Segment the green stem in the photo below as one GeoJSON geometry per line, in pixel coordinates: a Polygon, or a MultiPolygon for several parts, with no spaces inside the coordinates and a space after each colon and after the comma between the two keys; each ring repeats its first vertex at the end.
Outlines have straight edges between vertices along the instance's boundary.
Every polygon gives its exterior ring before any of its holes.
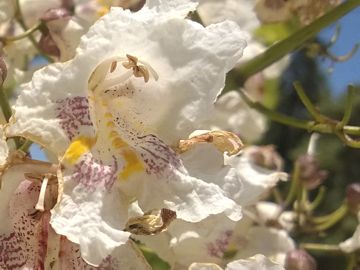
{"type": "Polygon", "coordinates": [[[262,70],[291,52],[299,48],[308,40],[313,37],[324,28],[330,25],[342,17],[355,8],[360,5],[360,0],[348,0],[330,11],[323,16],[317,19],[307,26],[300,29],[285,39],[276,43],[264,52],[251,60],[240,66],[238,72],[240,76],[242,85],[244,85],[246,79],[262,70]]]}
{"type": "Polygon", "coordinates": [[[353,103],[355,92],[355,88],[353,85],[349,85],[348,88],[348,94],[347,94],[345,110],[343,117],[340,123],[338,123],[337,128],[342,129],[345,125],[349,123],[351,116],[353,107],[353,103]]]}
{"type": "Polygon", "coordinates": [[[322,232],[320,231],[324,231],[330,228],[340,221],[348,212],[348,208],[346,204],[344,204],[337,210],[333,213],[328,216],[320,217],[319,217],[314,221],[319,220],[321,219],[319,218],[328,218],[326,221],[316,226],[315,227],[315,231],[322,232]]]}
{"type": "Polygon", "coordinates": [[[301,248],[312,251],[317,251],[334,252],[341,252],[340,247],[339,249],[338,245],[321,244],[317,243],[302,243],[300,244],[300,248],[301,248]]]}
{"type": "Polygon", "coordinates": [[[309,209],[312,211],[316,209],[321,203],[323,200],[325,196],[326,191],[326,187],[325,186],[321,186],[317,195],[314,200],[313,200],[309,206],[309,209]]]}
{"type": "Polygon", "coordinates": [[[295,199],[299,188],[299,176],[300,172],[299,167],[297,164],[295,164],[294,169],[292,176],[290,189],[288,193],[284,203],[284,207],[286,207],[290,205],[295,199]]]}
{"type": "Polygon", "coordinates": [[[325,118],[321,115],[317,108],[314,106],[312,102],[306,94],[300,82],[297,81],[293,83],[295,89],[300,99],[310,114],[317,122],[321,123],[325,122],[325,118]]]}
{"type": "Polygon", "coordinates": [[[42,23],[41,22],[30,28],[28,29],[22,33],[16,36],[5,37],[1,39],[4,40],[6,42],[11,42],[16,41],[21,39],[26,38],[41,27],[42,25],[42,23]]]}
{"type": "Polygon", "coordinates": [[[11,118],[12,112],[11,107],[8,101],[8,97],[7,97],[3,88],[1,86],[0,89],[0,103],[1,109],[4,115],[6,122],[9,122],[10,116],[11,118]]]}

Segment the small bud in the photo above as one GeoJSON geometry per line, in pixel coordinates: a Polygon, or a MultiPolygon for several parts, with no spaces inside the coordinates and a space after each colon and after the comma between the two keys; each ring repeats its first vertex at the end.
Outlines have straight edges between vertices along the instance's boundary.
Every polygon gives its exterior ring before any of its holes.
{"type": "Polygon", "coordinates": [[[315,259],[309,254],[304,250],[299,249],[297,250],[293,250],[288,252],[286,258],[285,265],[285,269],[290,270],[315,270],[317,269],[317,265],[315,259]]]}
{"type": "Polygon", "coordinates": [[[348,184],[346,191],[346,199],[351,211],[355,213],[357,213],[360,209],[360,183],[353,183],[349,185],[348,184]]]}
{"type": "Polygon", "coordinates": [[[42,50],[45,53],[49,55],[54,56],[58,58],[60,57],[60,51],[55,42],[48,31],[44,31],[44,32],[41,36],[40,40],[39,41],[39,46],[42,50]]]}
{"type": "Polygon", "coordinates": [[[2,86],[7,76],[7,67],[3,57],[0,56],[0,77],[1,81],[0,82],[0,86],[2,86]]]}
{"type": "Polygon", "coordinates": [[[46,23],[47,22],[59,19],[67,18],[71,17],[70,11],[68,9],[64,8],[53,8],[46,11],[41,18],[42,21],[46,23]]]}
{"type": "Polygon", "coordinates": [[[300,156],[296,162],[299,167],[299,176],[300,180],[308,190],[311,190],[316,188],[321,184],[322,184],[328,175],[328,172],[324,170],[320,170],[318,161],[315,156],[306,154],[307,155],[304,155],[300,156]]]}
{"type": "Polygon", "coordinates": [[[120,1],[119,6],[125,8],[123,9],[128,9],[132,12],[136,12],[138,11],[145,5],[146,1],[147,0],[122,0],[124,1],[120,1]]]}
{"type": "Polygon", "coordinates": [[[268,145],[264,146],[259,146],[248,148],[248,155],[250,160],[255,164],[261,167],[263,167],[272,170],[281,171],[283,167],[283,161],[281,157],[276,151],[274,146],[272,145],[268,145]]]}

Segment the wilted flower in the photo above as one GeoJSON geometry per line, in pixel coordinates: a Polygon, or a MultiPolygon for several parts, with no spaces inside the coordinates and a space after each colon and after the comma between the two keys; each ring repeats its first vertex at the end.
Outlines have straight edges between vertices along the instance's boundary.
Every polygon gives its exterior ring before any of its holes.
{"type": "MultiPolygon", "coordinates": [[[[185,139],[211,112],[213,102],[224,84],[225,74],[240,58],[245,44],[242,33],[235,23],[225,22],[204,28],[199,24],[182,18],[197,6],[194,2],[183,0],[162,2],[150,0],[137,14],[116,7],[96,23],[83,38],[74,59],[67,62],[50,65],[34,74],[32,82],[25,85],[14,108],[15,113],[8,131],[9,135],[19,135],[30,139],[51,150],[59,157],[62,168],[58,175],[60,183],[61,199],[52,211],[51,224],[57,233],[65,236],[71,241],[80,245],[82,257],[91,264],[97,265],[117,247],[126,243],[130,234],[124,230],[128,217],[128,207],[136,198],[143,212],[165,208],[175,211],[178,218],[191,222],[197,222],[213,214],[223,213],[235,221],[241,217],[240,206],[229,196],[229,192],[241,190],[241,183],[228,167],[224,167],[223,153],[219,152],[221,159],[216,159],[220,170],[210,174],[200,171],[196,174],[190,174],[181,157],[171,147],[176,148],[180,139],[185,139]],[[229,191],[214,182],[219,173],[236,183],[229,191]]],[[[194,167],[202,159],[192,162],[194,167]]]]}

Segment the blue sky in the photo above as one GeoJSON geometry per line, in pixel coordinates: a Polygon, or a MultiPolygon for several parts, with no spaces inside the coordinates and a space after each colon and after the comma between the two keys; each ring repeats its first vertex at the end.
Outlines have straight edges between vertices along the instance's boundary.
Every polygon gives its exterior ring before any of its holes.
{"type": "MultiPolygon", "coordinates": [[[[329,79],[329,82],[334,94],[337,95],[346,90],[346,87],[349,83],[360,84],[360,49],[349,61],[335,64],[333,72],[327,75],[329,79]]],[[[360,43],[360,7],[348,14],[339,21],[341,28],[340,36],[336,44],[332,47],[331,52],[337,55],[343,55],[349,52],[356,43],[360,43]]],[[[329,40],[335,31],[336,23],[321,32],[319,36],[325,40],[329,40]]],[[[330,66],[329,60],[321,64],[326,68],[330,66]]]]}

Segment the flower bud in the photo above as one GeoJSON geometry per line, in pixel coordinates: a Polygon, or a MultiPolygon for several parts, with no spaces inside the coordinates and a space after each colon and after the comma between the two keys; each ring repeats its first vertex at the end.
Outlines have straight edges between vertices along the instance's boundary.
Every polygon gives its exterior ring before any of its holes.
{"type": "Polygon", "coordinates": [[[7,67],[3,57],[0,56],[0,81],[1,79],[0,84],[0,86],[2,86],[7,76],[7,67]]]}
{"type": "Polygon", "coordinates": [[[346,189],[346,199],[351,211],[355,213],[357,213],[360,209],[360,183],[353,183],[349,185],[348,185],[346,189]]]}
{"type": "Polygon", "coordinates": [[[138,11],[145,5],[146,1],[147,0],[124,0],[119,3],[119,6],[125,8],[123,9],[128,9],[132,12],[136,12],[138,11]]]}
{"type": "Polygon", "coordinates": [[[46,23],[50,21],[56,20],[58,19],[67,18],[71,16],[70,12],[68,9],[64,8],[53,8],[48,10],[42,15],[41,20],[46,23]]]}
{"type": "Polygon", "coordinates": [[[279,154],[276,151],[274,146],[272,145],[265,145],[267,146],[262,146],[252,147],[248,154],[250,160],[255,164],[261,167],[263,167],[272,170],[281,171],[283,166],[283,161],[279,154]]]}
{"type": "Polygon", "coordinates": [[[328,175],[328,172],[324,170],[320,170],[318,161],[315,156],[306,154],[301,156],[300,156],[296,162],[299,167],[299,176],[300,180],[307,189],[311,190],[316,188],[321,184],[322,184],[328,175]]]}
{"type": "Polygon", "coordinates": [[[315,259],[308,253],[304,250],[299,249],[297,250],[293,250],[288,252],[286,258],[285,265],[285,269],[290,270],[315,270],[317,269],[317,265],[315,259]]]}

